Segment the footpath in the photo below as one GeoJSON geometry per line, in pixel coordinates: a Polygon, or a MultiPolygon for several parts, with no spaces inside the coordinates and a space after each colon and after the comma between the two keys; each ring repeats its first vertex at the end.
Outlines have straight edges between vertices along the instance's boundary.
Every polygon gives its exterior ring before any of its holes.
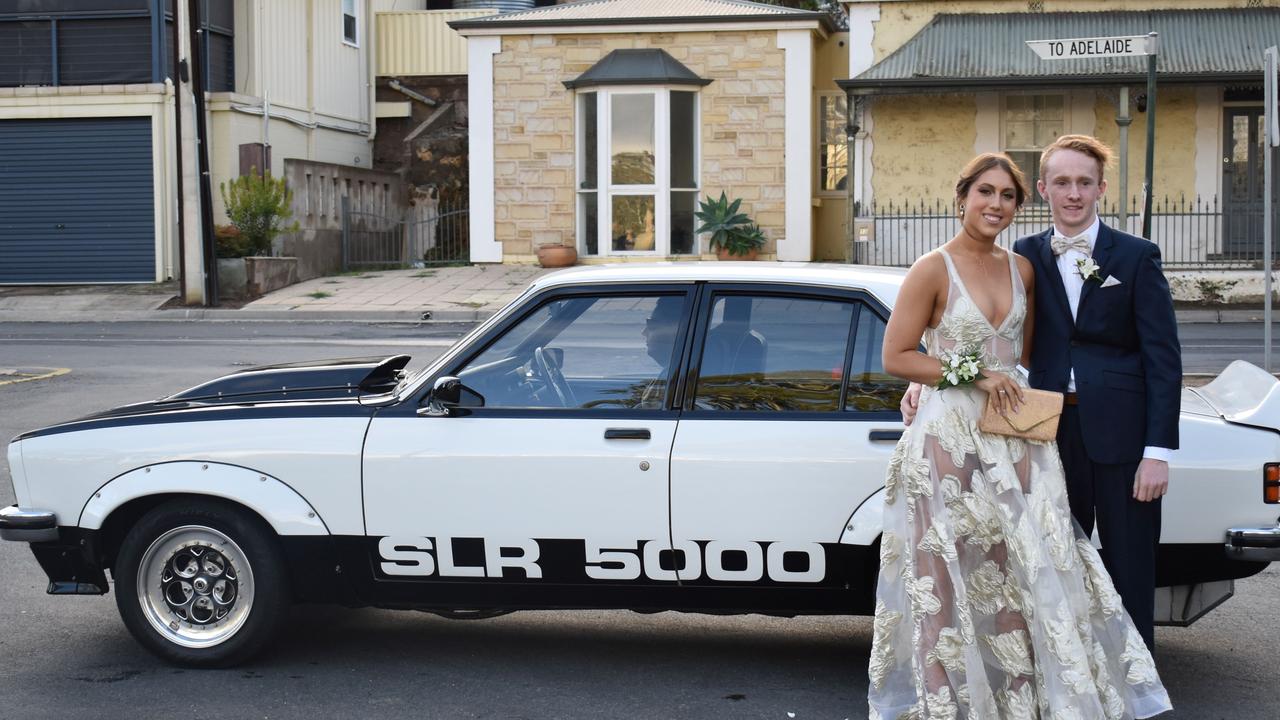
{"type": "MultiPolygon", "coordinates": [[[[252,321],[287,321],[368,322],[373,323],[478,322],[487,318],[521,293],[534,278],[553,271],[534,266],[489,264],[483,265],[361,272],[306,280],[236,307],[193,308],[177,305],[178,286],[172,282],[149,285],[0,287],[0,322],[252,321]]],[[[1263,321],[1261,307],[1221,309],[1190,308],[1177,310],[1179,323],[1251,323],[1263,321]]]]}

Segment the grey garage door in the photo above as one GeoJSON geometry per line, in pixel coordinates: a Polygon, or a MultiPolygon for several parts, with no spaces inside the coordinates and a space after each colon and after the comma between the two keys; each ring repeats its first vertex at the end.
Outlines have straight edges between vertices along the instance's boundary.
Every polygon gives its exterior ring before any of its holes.
{"type": "Polygon", "coordinates": [[[155,280],[154,206],[150,117],[30,120],[0,120],[0,284],[150,282],[155,280]]]}

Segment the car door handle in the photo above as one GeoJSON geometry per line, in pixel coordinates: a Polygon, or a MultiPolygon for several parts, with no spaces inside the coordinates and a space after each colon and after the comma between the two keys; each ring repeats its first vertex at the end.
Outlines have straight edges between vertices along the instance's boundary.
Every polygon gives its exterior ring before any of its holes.
{"type": "Polygon", "coordinates": [[[646,428],[607,428],[604,433],[604,438],[607,440],[615,439],[626,440],[647,440],[651,438],[650,430],[646,428]]]}
{"type": "Polygon", "coordinates": [[[903,434],[903,430],[873,430],[869,432],[869,440],[873,442],[897,442],[903,434]]]}

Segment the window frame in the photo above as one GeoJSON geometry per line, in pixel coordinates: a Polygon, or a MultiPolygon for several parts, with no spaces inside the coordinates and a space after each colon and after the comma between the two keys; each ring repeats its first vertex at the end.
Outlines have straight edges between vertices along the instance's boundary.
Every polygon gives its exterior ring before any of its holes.
{"type": "MultiPolygon", "coordinates": [[[[1038,153],[1043,151],[1045,147],[1035,148],[1010,148],[1007,143],[1008,101],[1010,97],[1061,97],[1063,110],[1062,131],[1064,135],[1071,132],[1069,125],[1071,109],[1071,95],[1065,92],[1024,91],[1022,92],[1001,92],[1000,97],[999,126],[999,147],[1003,153],[1038,153]]],[[[1047,201],[1036,192],[1034,186],[1037,175],[1031,168],[1022,168],[1032,186],[1027,201],[1027,205],[1046,205],[1047,201]]]]}
{"type": "Polygon", "coordinates": [[[700,91],[689,86],[666,84],[606,85],[584,88],[574,93],[575,132],[574,171],[576,247],[581,255],[594,258],[625,257],[659,258],[664,257],[698,257],[702,252],[703,240],[700,234],[694,233],[694,246],[691,253],[674,254],[671,248],[671,198],[673,192],[693,192],[697,198],[702,193],[701,170],[702,148],[702,101],[700,91]],[[612,100],[615,95],[653,95],[654,102],[654,183],[627,185],[614,183],[612,173],[612,100]],[[620,196],[654,197],[654,248],[650,250],[614,250],[612,229],[613,199],[620,196]],[[694,106],[692,136],[694,140],[694,187],[676,188],[671,185],[671,92],[690,92],[694,97],[694,106]],[[583,152],[585,140],[584,118],[579,97],[594,93],[596,106],[596,189],[583,190],[583,152]],[[585,240],[585,217],[581,196],[592,192],[596,193],[597,229],[597,253],[588,255],[585,240]]]}
{"type": "MultiPolygon", "coordinates": [[[[833,143],[824,143],[822,136],[825,125],[822,115],[822,99],[827,98],[834,98],[838,100],[843,100],[846,104],[846,112],[844,118],[846,125],[848,121],[847,97],[843,91],[822,91],[815,93],[814,106],[815,125],[814,130],[814,153],[813,160],[814,176],[813,185],[815,197],[838,198],[847,198],[847,189],[824,189],[823,184],[823,172],[822,161],[824,145],[833,143]]],[[[845,148],[845,160],[844,165],[846,186],[850,178],[850,144],[846,133],[841,138],[841,143],[845,148]]]]}
{"type": "Polygon", "coordinates": [[[901,411],[867,411],[849,410],[846,406],[850,366],[860,313],[871,312],[886,324],[889,313],[882,303],[866,290],[785,283],[706,283],[701,291],[696,310],[696,322],[688,340],[689,355],[683,364],[684,372],[677,388],[678,400],[682,420],[777,420],[849,422],[853,421],[902,422],[901,411]],[[715,299],[725,295],[792,298],[797,299],[844,302],[853,304],[843,358],[841,383],[838,407],[831,411],[765,411],[753,410],[711,411],[693,407],[698,379],[715,299]]]}
{"type": "Polygon", "coordinates": [[[350,0],[353,10],[350,14],[354,21],[354,38],[348,38],[346,34],[345,20],[348,15],[345,8],[347,0],[343,0],[339,3],[340,15],[340,20],[339,27],[342,44],[355,48],[360,48],[360,37],[362,26],[361,8],[362,4],[362,0],[350,0]]]}
{"type": "Polygon", "coordinates": [[[659,283],[602,284],[552,288],[530,297],[517,311],[504,318],[424,378],[423,382],[404,396],[407,401],[397,404],[403,413],[410,414],[424,406],[437,379],[441,377],[454,376],[517,326],[551,302],[582,297],[605,298],[669,295],[684,297],[684,309],[674,342],[673,361],[667,372],[667,395],[663,408],[617,408],[595,409],[573,408],[513,408],[482,407],[457,409],[454,414],[478,417],[509,418],[534,418],[541,417],[597,419],[671,417],[679,410],[674,400],[678,397],[688,357],[692,315],[697,306],[697,286],[692,283],[659,283]]]}

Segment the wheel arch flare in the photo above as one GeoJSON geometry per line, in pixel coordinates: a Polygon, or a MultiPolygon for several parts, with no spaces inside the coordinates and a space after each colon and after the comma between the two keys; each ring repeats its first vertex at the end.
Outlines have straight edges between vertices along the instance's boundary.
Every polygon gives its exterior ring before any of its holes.
{"type": "Polygon", "coordinates": [[[203,461],[173,461],[144,466],[118,475],[100,487],[87,499],[76,524],[82,528],[99,531],[113,512],[134,500],[150,496],[180,494],[216,497],[247,507],[266,521],[277,535],[306,536],[331,535],[327,525],[313,506],[293,488],[279,478],[234,464],[203,461]]]}

